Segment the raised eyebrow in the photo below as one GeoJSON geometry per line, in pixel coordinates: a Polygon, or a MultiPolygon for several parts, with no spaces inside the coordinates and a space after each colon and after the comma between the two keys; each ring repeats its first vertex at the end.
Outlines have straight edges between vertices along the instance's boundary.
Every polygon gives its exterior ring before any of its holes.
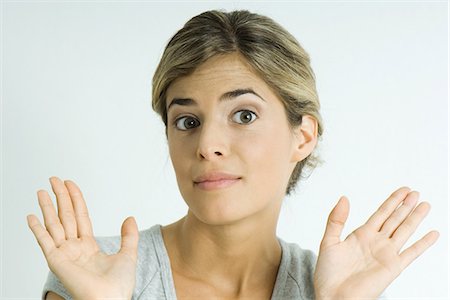
{"type": "Polygon", "coordinates": [[[265,101],[265,99],[256,93],[253,89],[249,88],[244,88],[246,89],[238,89],[224,93],[220,98],[221,101],[225,100],[229,100],[235,98],[244,94],[252,94],[256,96],[262,100],[265,101]]]}
{"type": "Polygon", "coordinates": [[[174,105],[180,105],[184,106],[193,105],[197,105],[197,104],[194,99],[188,98],[173,98],[169,105],[167,109],[167,111],[174,105]]]}
{"type": "MultiPolygon", "coordinates": [[[[256,96],[262,100],[265,101],[265,99],[256,93],[253,89],[249,88],[244,88],[246,89],[238,89],[231,91],[225,93],[221,95],[219,99],[220,101],[231,100],[235,98],[244,94],[252,94],[256,96]]],[[[190,98],[173,98],[169,105],[167,109],[167,111],[174,105],[180,105],[184,106],[193,105],[197,105],[196,101],[190,98]]]]}

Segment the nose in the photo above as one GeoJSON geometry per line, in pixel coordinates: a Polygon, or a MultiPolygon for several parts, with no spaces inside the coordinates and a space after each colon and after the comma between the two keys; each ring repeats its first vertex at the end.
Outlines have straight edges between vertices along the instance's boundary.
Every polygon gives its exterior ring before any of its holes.
{"type": "Polygon", "coordinates": [[[217,159],[222,158],[228,155],[227,138],[227,134],[223,128],[220,124],[202,124],[199,135],[197,151],[197,157],[202,160],[213,160],[217,159]]]}

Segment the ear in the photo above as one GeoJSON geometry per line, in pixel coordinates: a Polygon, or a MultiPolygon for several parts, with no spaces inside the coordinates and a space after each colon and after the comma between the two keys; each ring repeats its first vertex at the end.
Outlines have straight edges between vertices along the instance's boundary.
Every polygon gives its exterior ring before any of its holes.
{"type": "Polygon", "coordinates": [[[294,150],[292,158],[292,162],[298,162],[306,158],[310,154],[311,154],[317,144],[318,138],[318,124],[317,120],[313,117],[308,115],[302,115],[302,124],[294,129],[295,138],[294,145],[294,150]]]}

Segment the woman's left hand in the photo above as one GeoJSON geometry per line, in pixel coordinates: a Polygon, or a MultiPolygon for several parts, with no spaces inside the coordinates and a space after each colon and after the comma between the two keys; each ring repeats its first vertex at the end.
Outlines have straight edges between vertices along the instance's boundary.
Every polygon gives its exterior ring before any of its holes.
{"type": "Polygon", "coordinates": [[[342,197],[329,215],[328,221],[323,239],[321,243],[314,278],[314,283],[316,299],[375,299],[380,296],[387,286],[413,261],[435,243],[439,236],[438,231],[431,231],[408,248],[400,252],[402,248],[428,213],[430,206],[427,202],[418,203],[419,193],[403,187],[395,191],[364,224],[349,235],[345,240],[341,241],[340,237],[349,212],[349,203],[347,198],[342,197]]]}

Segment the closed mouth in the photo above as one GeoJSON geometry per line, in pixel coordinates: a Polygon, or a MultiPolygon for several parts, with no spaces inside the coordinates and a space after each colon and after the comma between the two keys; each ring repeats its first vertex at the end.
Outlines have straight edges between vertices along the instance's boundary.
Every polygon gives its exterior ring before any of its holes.
{"type": "Polygon", "coordinates": [[[194,185],[204,190],[210,190],[224,188],[228,187],[241,180],[242,177],[225,173],[219,172],[210,172],[198,177],[194,181],[194,185]]]}

